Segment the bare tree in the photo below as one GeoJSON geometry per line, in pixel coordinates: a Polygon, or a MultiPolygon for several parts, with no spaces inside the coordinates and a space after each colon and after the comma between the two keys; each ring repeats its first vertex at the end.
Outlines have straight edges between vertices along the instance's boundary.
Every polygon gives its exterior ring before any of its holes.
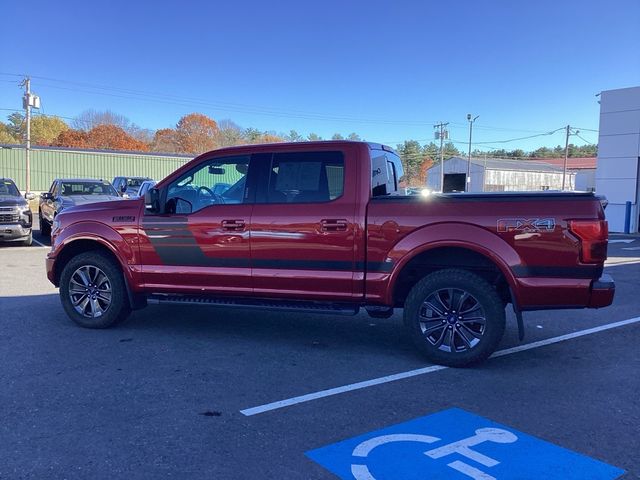
{"type": "Polygon", "coordinates": [[[119,127],[128,132],[132,127],[139,128],[132,125],[132,123],[126,116],[116,113],[110,110],[102,111],[97,111],[89,108],[81,113],[72,120],[71,125],[73,129],[88,131],[99,125],[114,125],[119,127]]]}
{"type": "Polygon", "coordinates": [[[221,147],[238,145],[246,143],[244,135],[244,129],[234,122],[228,119],[223,119],[218,122],[218,131],[216,135],[216,143],[221,147]]]}

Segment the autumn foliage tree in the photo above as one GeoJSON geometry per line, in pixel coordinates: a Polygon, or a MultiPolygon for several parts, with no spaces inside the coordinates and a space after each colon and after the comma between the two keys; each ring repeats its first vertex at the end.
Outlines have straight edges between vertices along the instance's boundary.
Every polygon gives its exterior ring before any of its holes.
{"type": "Polygon", "coordinates": [[[76,148],[90,148],[89,145],[88,136],[87,132],[79,130],[70,129],[63,132],[61,132],[58,136],[52,143],[53,146],[76,148]]]}
{"type": "Polygon", "coordinates": [[[88,133],[88,138],[91,148],[100,149],[124,150],[133,151],[145,151],[149,150],[148,145],[135,139],[120,127],[113,125],[103,124],[92,128],[88,133]]]}
{"type": "Polygon", "coordinates": [[[186,153],[199,154],[216,148],[216,138],[218,134],[218,125],[214,120],[203,114],[197,113],[191,113],[182,117],[176,125],[177,139],[181,151],[186,153]]]}
{"type": "Polygon", "coordinates": [[[151,145],[152,151],[166,153],[181,153],[180,146],[178,140],[178,136],[176,130],[169,128],[160,129],[155,132],[151,145]]]}
{"type": "Polygon", "coordinates": [[[59,146],[79,148],[136,151],[148,151],[150,146],[135,139],[121,128],[115,125],[102,124],[93,128],[88,132],[80,130],[68,130],[61,133],[52,144],[59,146]]]}

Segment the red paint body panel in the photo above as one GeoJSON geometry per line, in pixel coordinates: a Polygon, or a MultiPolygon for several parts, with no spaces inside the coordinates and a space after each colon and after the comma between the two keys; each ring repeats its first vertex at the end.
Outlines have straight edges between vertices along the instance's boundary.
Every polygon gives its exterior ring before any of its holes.
{"type": "Polygon", "coordinates": [[[47,261],[48,278],[55,283],[58,274],[56,259],[77,240],[92,240],[109,249],[119,260],[132,292],[257,296],[271,298],[317,300],[359,304],[393,305],[395,288],[405,266],[417,255],[439,247],[466,248],[489,259],[504,276],[521,310],[556,307],[601,307],[612,303],[613,289],[597,281],[604,263],[581,264],[581,240],[567,229],[569,220],[603,220],[604,214],[599,200],[593,195],[536,195],[521,196],[489,195],[371,198],[370,149],[380,147],[358,142],[320,142],[235,147],[207,153],[193,160],[158,184],[159,191],[200,162],[223,156],[289,152],[342,151],[344,158],[344,195],[327,203],[283,204],[254,203],[213,205],[188,215],[154,215],[146,213],[141,199],[86,205],[61,213],[47,261]],[[345,228],[328,231],[322,227],[325,220],[340,221],[345,228]],[[243,227],[230,231],[223,223],[230,220],[242,221],[243,227]],[[528,221],[550,219],[554,222],[530,229],[528,221]]]}

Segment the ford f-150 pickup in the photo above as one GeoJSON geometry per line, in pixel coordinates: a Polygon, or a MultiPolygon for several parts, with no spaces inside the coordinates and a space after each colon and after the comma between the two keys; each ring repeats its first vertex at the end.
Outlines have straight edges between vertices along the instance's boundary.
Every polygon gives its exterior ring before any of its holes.
{"type": "Polygon", "coordinates": [[[558,192],[523,193],[402,195],[399,184],[404,173],[400,159],[391,148],[374,143],[335,141],[233,147],[202,154],[161,181],[142,198],[81,205],[60,212],[53,221],[52,248],[46,260],[48,279],[59,288],[62,305],[70,318],[83,327],[107,328],[126,318],[130,311],[153,302],[349,314],[364,308],[374,317],[390,317],[394,308],[403,308],[404,325],[417,348],[433,362],[460,367],[485,360],[497,347],[505,331],[505,308],[512,304],[522,338],[522,311],[542,309],[604,307],[613,303],[614,283],[602,270],[607,253],[608,231],[601,200],[592,193],[558,192]]]}

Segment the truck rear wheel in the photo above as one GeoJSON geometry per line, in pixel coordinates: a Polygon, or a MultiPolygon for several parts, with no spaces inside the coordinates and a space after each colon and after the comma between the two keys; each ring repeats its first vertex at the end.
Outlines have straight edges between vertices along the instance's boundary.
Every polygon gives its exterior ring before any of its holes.
{"type": "Polygon", "coordinates": [[[126,287],[121,269],[113,260],[103,253],[98,251],[93,251],[80,254],[73,258],[65,265],[60,278],[60,296],[63,307],[70,318],[79,325],[86,328],[108,328],[125,319],[130,314],[130,307],[126,287]]]}
{"type": "Polygon", "coordinates": [[[505,327],[505,310],[504,305],[495,289],[481,277],[465,270],[449,269],[435,272],[426,276],[415,285],[406,299],[404,311],[404,323],[410,336],[417,347],[430,361],[439,364],[456,367],[463,367],[478,363],[489,357],[498,346],[503,336],[505,327]]]}

